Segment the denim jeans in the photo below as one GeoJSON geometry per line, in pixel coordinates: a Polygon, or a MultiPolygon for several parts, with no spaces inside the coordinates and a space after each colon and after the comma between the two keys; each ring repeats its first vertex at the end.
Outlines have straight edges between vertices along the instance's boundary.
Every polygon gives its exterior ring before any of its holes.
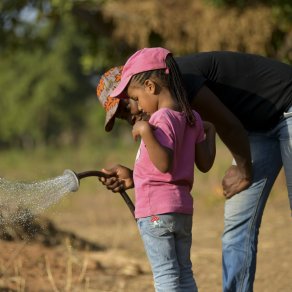
{"type": "Polygon", "coordinates": [[[290,207],[292,209],[292,108],[290,108],[289,113],[284,115],[276,127],[271,130],[264,133],[249,133],[253,170],[253,181],[251,187],[227,200],[225,204],[225,212],[224,216],[225,222],[222,244],[223,256],[222,262],[223,266],[223,292],[246,292],[253,291],[253,284],[255,276],[257,247],[259,230],[265,205],[275,180],[283,165],[286,178],[290,207]]]}
{"type": "Polygon", "coordinates": [[[155,289],[158,292],[197,292],[197,287],[193,276],[192,265],[190,257],[190,253],[192,242],[192,215],[170,213],[138,219],[138,226],[151,267],[153,274],[155,289]]]}

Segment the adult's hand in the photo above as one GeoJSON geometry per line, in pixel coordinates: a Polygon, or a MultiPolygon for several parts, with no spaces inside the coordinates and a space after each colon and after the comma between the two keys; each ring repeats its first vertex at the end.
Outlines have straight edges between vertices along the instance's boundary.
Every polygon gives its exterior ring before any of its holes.
{"type": "Polygon", "coordinates": [[[207,86],[203,86],[198,92],[192,102],[192,107],[199,112],[203,119],[212,122],[216,129],[217,133],[223,142],[229,149],[235,161],[237,166],[231,166],[226,172],[222,182],[224,195],[228,198],[245,189],[251,184],[252,176],[252,162],[248,134],[247,132],[235,114],[221,102],[221,101],[207,86]]]}
{"type": "Polygon", "coordinates": [[[102,169],[101,171],[109,176],[108,178],[104,178],[104,177],[98,179],[102,182],[103,186],[104,185],[110,190],[114,192],[120,192],[118,191],[129,189],[134,187],[133,176],[133,171],[130,169],[124,166],[120,165],[116,165],[110,169],[102,169]]]}
{"type": "Polygon", "coordinates": [[[239,168],[238,166],[234,165],[232,165],[226,172],[224,177],[222,181],[223,192],[224,196],[228,199],[232,197],[234,195],[248,188],[251,184],[251,178],[246,177],[239,168]]]}

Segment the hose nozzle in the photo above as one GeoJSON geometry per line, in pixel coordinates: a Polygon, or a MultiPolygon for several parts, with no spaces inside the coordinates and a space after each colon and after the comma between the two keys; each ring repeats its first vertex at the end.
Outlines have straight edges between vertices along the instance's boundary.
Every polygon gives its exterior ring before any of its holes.
{"type": "MultiPolygon", "coordinates": [[[[71,178],[72,188],[71,186],[71,191],[74,192],[78,190],[80,185],[80,180],[84,178],[92,176],[99,177],[105,177],[105,178],[109,177],[108,175],[100,171],[95,170],[87,171],[79,173],[75,173],[74,171],[67,169],[64,171],[64,175],[66,175],[70,177],[71,178]]],[[[124,200],[133,216],[135,219],[135,213],[134,215],[135,207],[132,201],[128,195],[123,189],[122,191],[121,189],[120,194],[124,200]]]]}
{"type": "Polygon", "coordinates": [[[70,181],[71,185],[70,191],[75,192],[79,189],[80,183],[78,177],[74,171],[67,169],[66,169],[63,174],[64,175],[70,177],[70,181]]]}

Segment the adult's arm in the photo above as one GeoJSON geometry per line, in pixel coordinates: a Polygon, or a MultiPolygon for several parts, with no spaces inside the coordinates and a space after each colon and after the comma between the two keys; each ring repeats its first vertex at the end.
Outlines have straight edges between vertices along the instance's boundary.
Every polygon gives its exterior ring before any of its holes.
{"type": "Polygon", "coordinates": [[[118,192],[122,190],[125,190],[130,189],[134,187],[133,176],[133,171],[130,169],[124,166],[118,164],[113,167],[109,169],[102,169],[101,171],[108,175],[110,177],[106,178],[102,178],[104,177],[99,178],[99,179],[106,188],[114,192],[118,192]]]}
{"type": "Polygon", "coordinates": [[[208,87],[204,86],[198,91],[192,103],[192,107],[201,115],[203,119],[213,123],[220,138],[230,151],[236,162],[236,166],[231,166],[226,172],[222,181],[223,191],[224,195],[229,198],[250,186],[252,178],[252,169],[251,156],[249,142],[247,133],[240,121],[219,99],[208,87]]]}

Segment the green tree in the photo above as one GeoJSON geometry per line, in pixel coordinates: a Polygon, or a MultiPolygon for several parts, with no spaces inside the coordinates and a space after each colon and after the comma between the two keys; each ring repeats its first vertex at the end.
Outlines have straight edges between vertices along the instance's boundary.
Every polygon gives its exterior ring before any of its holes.
{"type": "MultiPolygon", "coordinates": [[[[15,145],[25,147],[31,147],[43,144],[55,144],[69,142],[78,142],[82,133],[86,130],[85,125],[91,125],[88,114],[91,110],[91,99],[98,103],[94,98],[95,92],[95,83],[90,82],[93,77],[96,83],[96,75],[101,72],[119,59],[127,47],[121,43],[117,47],[112,41],[110,35],[113,26],[110,21],[106,22],[101,15],[101,9],[102,1],[31,1],[15,1],[3,0],[0,5],[0,37],[4,41],[0,43],[0,84],[1,88],[0,105],[1,110],[0,121],[0,145],[5,146],[15,145]]],[[[97,110],[104,114],[100,106],[97,110]]],[[[102,124],[96,126],[103,128],[102,124]]]]}
{"type": "Polygon", "coordinates": [[[21,49],[6,49],[2,51],[1,58],[0,85],[2,89],[1,94],[0,106],[3,113],[0,118],[0,135],[2,142],[11,142],[25,146],[50,142],[57,137],[64,130],[74,132],[82,125],[82,109],[90,91],[90,86],[82,72],[81,64],[75,61],[81,56],[80,43],[85,45],[86,40],[80,39],[80,35],[76,33],[76,26],[68,14],[52,27],[48,24],[38,32],[38,41],[34,43],[26,40],[21,49]]]}
{"type": "Polygon", "coordinates": [[[98,76],[110,67],[122,64],[129,55],[139,48],[147,46],[165,46],[177,55],[210,50],[237,50],[262,54],[292,63],[292,35],[291,0],[257,0],[253,1],[231,0],[183,0],[179,1],[167,0],[162,1],[146,0],[138,3],[134,0],[74,0],[70,1],[56,0],[1,0],[0,5],[0,93],[0,147],[14,146],[31,147],[44,144],[76,143],[82,139],[94,139],[95,133],[103,133],[104,112],[95,98],[95,88],[98,76]]]}

